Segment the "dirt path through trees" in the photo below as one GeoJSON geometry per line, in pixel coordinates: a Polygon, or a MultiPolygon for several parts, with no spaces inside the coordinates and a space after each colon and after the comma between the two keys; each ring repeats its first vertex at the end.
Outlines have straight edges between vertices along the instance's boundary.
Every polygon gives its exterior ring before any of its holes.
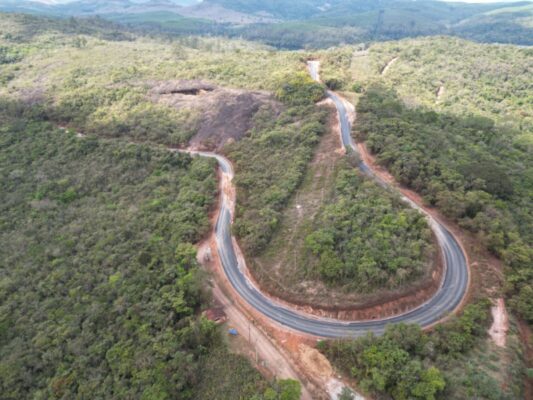
{"type": "Polygon", "coordinates": [[[386,66],[382,69],[381,74],[381,75],[385,75],[392,66],[399,58],[400,57],[396,57],[392,59],[385,65],[386,66]]]}

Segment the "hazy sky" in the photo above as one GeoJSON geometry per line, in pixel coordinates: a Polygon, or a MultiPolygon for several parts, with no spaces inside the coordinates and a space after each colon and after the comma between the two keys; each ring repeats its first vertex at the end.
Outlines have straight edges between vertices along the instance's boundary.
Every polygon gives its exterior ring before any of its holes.
{"type": "Polygon", "coordinates": [[[519,0],[442,0],[440,1],[454,2],[458,2],[477,3],[496,3],[498,2],[503,3],[507,3],[516,2],[519,0]]]}
{"type": "MultiPolygon", "coordinates": [[[[455,2],[459,2],[480,3],[492,3],[497,2],[506,3],[515,2],[518,0],[442,0],[441,1],[455,2]]],[[[66,3],[71,2],[76,0],[33,0],[36,1],[52,4],[55,3],[66,3]]]]}

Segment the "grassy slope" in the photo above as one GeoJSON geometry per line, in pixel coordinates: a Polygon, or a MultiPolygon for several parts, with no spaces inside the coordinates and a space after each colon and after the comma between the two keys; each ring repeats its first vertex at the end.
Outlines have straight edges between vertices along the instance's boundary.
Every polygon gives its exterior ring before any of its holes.
{"type": "Polygon", "coordinates": [[[79,47],[76,39],[83,36],[84,30],[63,33],[65,26],[57,27],[38,18],[5,14],[0,14],[2,26],[0,45],[19,49],[28,55],[20,65],[12,66],[17,72],[11,84],[17,88],[24,88],[37,83],[40,88],[48,89],[53,85],[56,92],[62,90],[61,85],[68,81],[73,71],[86,67],[85,85],[100,87],[136,82],[146,79],[208,79],[213,82],[235,87],[251,89],[273,89],[279,77],[288,71],[295,69],[299,62],[298,55],[282,52],[275,52],[264,46],[237,40],[227,40],[219,38],[183,38],[167,41],[132,35],[128,36],[129,41],[118,41],[106,36],[96,35],[85,36],[88,42],[79,47]],[[101,73],[104,68],[107,74],[101,73]]]}
{"type": "Polygon", "coordinates": [[[184,144],[192,134],[196,117],[192,111],[184,109],[177,111],[162,105],[153,104],[147,97],[149,82],[173,79],[203,79],[226,86],[253,89],[274,89],[277,83],[287,72],[302,68],[298,55],[271,51],[265,47],[244,42],[219,39],[182,38],[171,42],[128,35],[128,40],[112,40],[108,35],[86,34],[71,34],[68,22],[49,24],[32,17],[1,15],[3,34],[0,38],[0,44],[8,53],[17,55],[16,62],[5,63],[0,73],[0,81],[5,82],[0,89],[0,95],[43,103],[51,118],[89,132],[114,136],[128,135],[138,140],[150,140],[172,144],[184,144]]]}
{"type": "Polygon", "coordinates": [[[344,68],[349,67],[352,81],[382,82],[398,91],[404,100],[432,107],[436,110],[450,112],[460,115],[471,113],[481,114],[494,119],[503,124],[524,125],[524,133],[533,126],[533,102],[531,101],[530,78],[533,67],[533,59],[531,50],[512,46],[481,45],[459,39],[441,37],[404,40],[398,42],[380,43],[372,46],[367,57],[359,57],[353,61],[349,58],[350,66],[345,63],[344,68]],[[388,61],[397,56],[401,57],[384,77],[379,74],[388,61]],[[440,86],[444,86],[446,92],[437,103],[436,95],[440,86]]]}

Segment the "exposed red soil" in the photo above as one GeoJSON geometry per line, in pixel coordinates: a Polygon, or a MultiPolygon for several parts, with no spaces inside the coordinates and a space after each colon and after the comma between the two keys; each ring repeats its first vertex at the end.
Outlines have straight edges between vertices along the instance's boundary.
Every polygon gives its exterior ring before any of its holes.
{"type": "Polygon", "coordinates": [[[383,67],[383,68],[381,71],[381,75],[385,75],[390,68],[391,68],[394,63],[396,63],[399,58],[400,57],[396,57],[392,59],[383,67]]]}
{"type": "Polygon", "coordinates": [[[489,330],[489,334],[491,338],[496,345],[500,347],[505,347],[507,338],[507,333],[509,329],[509,318],[506,310],[504,298],[498,298],[496,303],[491,309],[493,319],[493,323],[489,330]]]}

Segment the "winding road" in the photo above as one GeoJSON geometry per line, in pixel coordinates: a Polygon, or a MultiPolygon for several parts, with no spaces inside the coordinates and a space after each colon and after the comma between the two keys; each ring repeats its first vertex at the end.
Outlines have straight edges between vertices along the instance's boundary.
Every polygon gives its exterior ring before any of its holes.
{"type": "MultiPolygon", "coordinates": [[[[216,240],[221,263],[227,278],[235,290],[251,307],[272,320],[290,329],[319,337],[334,338],[358,337],[371,332],[382,334],[388,324],[399,323],[415,323],[425,328],[438,322],[458,308],[466,294],[469,284],[469,271],[465,255],[460,245],[448,230],[409,198],[403,197],[406,202],[426,215],[431,228],[434,232],[444,257],[445,269],[441,285],[433,297],[420,306],[405,313],[388,318],[365,321],[343,321],[319,317],[301,312],[279,303],[265,295],[248,278],[245,270],[246,266],[238,261],[236,245],[231,233],[231,227],[234,210],[234,205],[228,194],[222,191],[220,209],[215,229],[216,240]]],[[[351,136],[351,125],[345,105],[339,96],[329,90],[327,94],[337,107],[340,123],[343,147],[358,152],[351,136]]],[[[217,159],[224,179],[230,181],[234,178],[231,163],[225,158],[214,153],[192,152],[200,155],[217,159]]],[[[308,66],[313,79],[319,81],[319,62],[311,61],[308,66]]],[[[361,162],[359,166],[361,171],[378,179],[367,164],[361,162]]],[[[380,180],[380,184],[387,185],[386,183],[380,180]]]]}

